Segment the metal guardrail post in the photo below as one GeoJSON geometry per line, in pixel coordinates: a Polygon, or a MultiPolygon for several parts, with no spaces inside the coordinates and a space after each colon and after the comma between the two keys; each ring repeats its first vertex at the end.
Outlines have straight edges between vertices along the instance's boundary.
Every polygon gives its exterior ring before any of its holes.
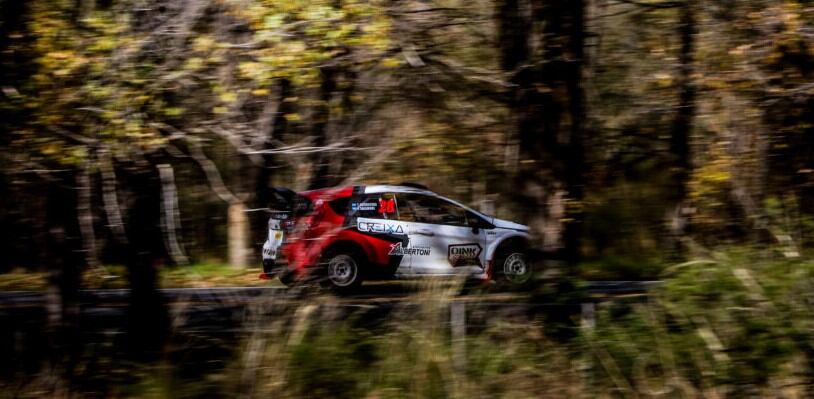
{"type": "Polygon", "coordinates": [[[592,302],[581,303],[581,327],[584,329],[593,329],[596,324],[595,316],[596,310],[596,304],[592,302]]]}
{"type": "Polygon", "coordinates": [[[590,341],[593,340],[593,336],[596,325],[596,308],[597,304],[593,302],[581,303],[581,309],[580,328],[582,337],[585,341],[585,348],[580,356],[581,358],[581,370],[585,384],[591,392],[595,394],[593,391],[593,376],[595,364],[594,356],[592,351],[588,349],[590,341]]]}
{"type": "Polygon", "coordinates": [[[459,371],[464,371],[466,366],[466,306],[465,302],[454,302],[450,304],[451,345],[453,366],[459,371]]]}

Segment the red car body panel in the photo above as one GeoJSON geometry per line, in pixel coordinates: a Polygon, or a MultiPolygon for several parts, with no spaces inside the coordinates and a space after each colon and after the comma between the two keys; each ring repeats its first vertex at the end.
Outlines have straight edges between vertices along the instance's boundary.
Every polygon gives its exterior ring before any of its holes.
{"type": "Polygon", "coordinates": [[[363,250],[369,264],[374,265],[387,266],[390,260],[388,253],[393,242],[358,232],[354,226],[346,226],[346,216],[339,214],[330,206],[330,202],[338,199],[349,198],[353,195],[354,186],[341,188],[307,191],[298,194],[312,201],[313,209],[309,214],[296,219],[294,223],[294,228],[282,250],[285,258],[289,260],[288,269],[299,275],[306,274],[307,270],[317,265],[324,250],[332,245],[344,242],[355,245],[363,250]]]}

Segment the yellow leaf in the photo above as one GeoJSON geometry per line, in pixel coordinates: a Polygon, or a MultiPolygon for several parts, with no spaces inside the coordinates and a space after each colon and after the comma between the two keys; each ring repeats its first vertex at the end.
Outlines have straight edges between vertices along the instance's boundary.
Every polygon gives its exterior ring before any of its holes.
{"type": "Polygon", "coordinates": [[[396,68],[402,65],[402,61],[400,59],[393,57],[386,57],[381,61],[381,65],[386,68],[396,68]]]}
{"type": "Polygon", "coordinates": [[[179,116],[183,114],[184,113],[184,109],[179,107],[172,107],[164,109],[164,114],[168,116],[179,116]]]}
{"type": "Polygon", "coordinates": [[[232,103],[236,101],[237,99],[237,95],[233,92],[223,92],[219,97],[222,102],[228,103],[232,103]]]}

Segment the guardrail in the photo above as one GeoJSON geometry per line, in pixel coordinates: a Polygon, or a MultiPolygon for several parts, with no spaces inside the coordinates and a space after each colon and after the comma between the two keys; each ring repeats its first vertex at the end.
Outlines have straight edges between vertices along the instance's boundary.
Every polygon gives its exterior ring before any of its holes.
{"type": "MultiPolygon", "coordinates": [[[[158,292],[169,302],[181,301],[192,302],[216,302],[249,300],[257,298],[272,296],[290,296],[294,298],[300,295],[299,291],[281,287],[219,287],[215,288],[181,288],[159,289],[158,292]]],[[[661,281],[596,281],[588,283],[584,290],[592,301],[599,301],[610,297],[633,294],[641,294],[661,284],[661,281]]],[[[84,304],[107,303],[123,303],[129,301],[131,289],[97,289],[93,290],[79,290],[79,302],[84,304]]],[[[0,293],[0,307],[19,306],[43,306],[46,301],[46,293],[31,291],[7,291],[0,293]]],[[[370,293],[353,296],[341,297],[341,300],[360,302],[379,299],[406,301],[410,299],[409,292],[400,291],[392,294],[385,290],[380,290],[370,293]]],[[[492,295],[465,295],[460,297],[458,301],[496,300],[501,301],[508,301],[522,297],[513,298],[508,296],[492,295]]]]}

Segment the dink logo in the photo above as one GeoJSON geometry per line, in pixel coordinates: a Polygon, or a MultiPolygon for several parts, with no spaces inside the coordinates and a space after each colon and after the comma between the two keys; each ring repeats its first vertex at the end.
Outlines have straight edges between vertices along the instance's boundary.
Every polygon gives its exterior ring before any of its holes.
{"type": "Polygon", "coordinates": [[[475,242],[470,244],[464,244],[450,245],[448,248],[448,259],[451,265],[455,267],[460,266],[482,266],[479,257],[482,250],[481,246],[475,242]]]}

